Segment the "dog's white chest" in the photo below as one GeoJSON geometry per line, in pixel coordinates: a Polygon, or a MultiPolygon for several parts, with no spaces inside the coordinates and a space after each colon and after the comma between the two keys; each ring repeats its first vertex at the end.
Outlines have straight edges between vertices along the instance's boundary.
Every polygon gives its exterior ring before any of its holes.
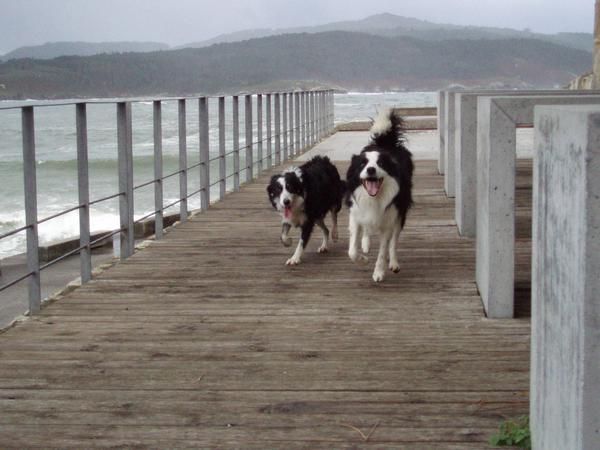
{"type": "Polygon", "coordinates": [[[387,189],[375,198],[368,195],[362,186],[358,187],[354,192],[352,197],[353,203],[350,212],[357,224],[364,228],[368,234],[373,234],[394,226],[398,217],[398,212],[396,208],[392,203],[393,198],[397,195],[399,189],[397,184],[388,182],[387,189]]]}

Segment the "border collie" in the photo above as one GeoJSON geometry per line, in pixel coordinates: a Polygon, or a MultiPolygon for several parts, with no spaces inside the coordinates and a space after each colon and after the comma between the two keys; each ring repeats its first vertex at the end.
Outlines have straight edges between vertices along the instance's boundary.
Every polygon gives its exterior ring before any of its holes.
{"type": "Polygon", "coordinates": [[[376,234],[380,236],[379,252],[372,277],[375,282],[384,280],[387,258],[385,253],[389,254],[389,269],[396,273],[400,270],[396,252],[396,247],[400,232],[404,226],[408,210],[412,205],[412,182],[413,168],[412,155],[404,145],[404,134],[402,118],[391,110],[384,110],[375,120],[371,128],[371,142],[357,155],[353,155],[346,179],[347,186],[346,203],[350,211],[349,222],[350,238],[348,255],[352,261],[368,261],[366,256],[370,248],[370,236],[376,234]],[[359,232],[362,234],[361,247],[363,254],[359,254],[358,243],[359,232]]]}
{"type": "Polygon", "coordinates": [[[286,265],[296,265],[300,263],[303,252],[310,238],[314,225],[318,225],[323,233],[323,242],[318,249],[319,253],[327,252],[330,233],[324,222],[325,215],[330,211],[333,224],[331,236],[334,241],[338,239],[337,222],[337,214],[341,208],[345,187],[336,168],[327,157],[316,156],[301,166],[291,168],[282,173],[273,176],[267,188],[268,197],[272,205],[282,216],[282,226],[281,241],[286,247],[291,245],[292,241],[288,234],[292,226],[301,228],[301,237],[293,256],[287,260],[286,265]]]}

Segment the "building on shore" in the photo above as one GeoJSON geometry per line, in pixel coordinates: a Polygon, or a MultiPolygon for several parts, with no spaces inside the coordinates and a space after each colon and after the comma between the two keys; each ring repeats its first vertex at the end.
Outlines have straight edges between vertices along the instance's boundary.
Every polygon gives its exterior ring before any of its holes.
{"type": "Polygon", "coordinates": [[[600,0],[596,0],[595,5],[594,37],[593,58],[593,64],[592,71],[582,74],[570,81],[567,87],[569,89],[579,90],[584,89],[600,89],[600,0]]]}

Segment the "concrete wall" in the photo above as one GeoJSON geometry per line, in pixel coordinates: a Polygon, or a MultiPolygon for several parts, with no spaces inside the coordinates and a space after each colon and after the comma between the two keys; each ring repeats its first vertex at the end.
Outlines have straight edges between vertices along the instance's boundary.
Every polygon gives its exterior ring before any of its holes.
{"type": "Polygon", "coordinates": [[[600,106],[544,106],[535,108],[535,144],[533,222],[531,400],[530,408],[532,435],[535,449],[560,449],[581,450],[600,449],[600,106]]]}

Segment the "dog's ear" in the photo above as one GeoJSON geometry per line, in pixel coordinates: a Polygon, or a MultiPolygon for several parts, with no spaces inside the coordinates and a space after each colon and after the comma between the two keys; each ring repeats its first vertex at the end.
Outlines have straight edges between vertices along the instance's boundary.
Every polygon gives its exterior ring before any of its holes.
{"type": "Polygon", "coordinates": [[[269,194],[272,192],[274,184],[275,184],[280,175],[276,175],[278,174],[272,176],[269,183],[266,188],[266,190],[269,194]]]}
{"type": "Polygon", "coordinates": [[[352,156],[350,165],[347,171],[346,178],[347,182],[354,178],[357,177],[360,172],[360,165],[362,160],[362,156],[354,154],[352,156]]]}

